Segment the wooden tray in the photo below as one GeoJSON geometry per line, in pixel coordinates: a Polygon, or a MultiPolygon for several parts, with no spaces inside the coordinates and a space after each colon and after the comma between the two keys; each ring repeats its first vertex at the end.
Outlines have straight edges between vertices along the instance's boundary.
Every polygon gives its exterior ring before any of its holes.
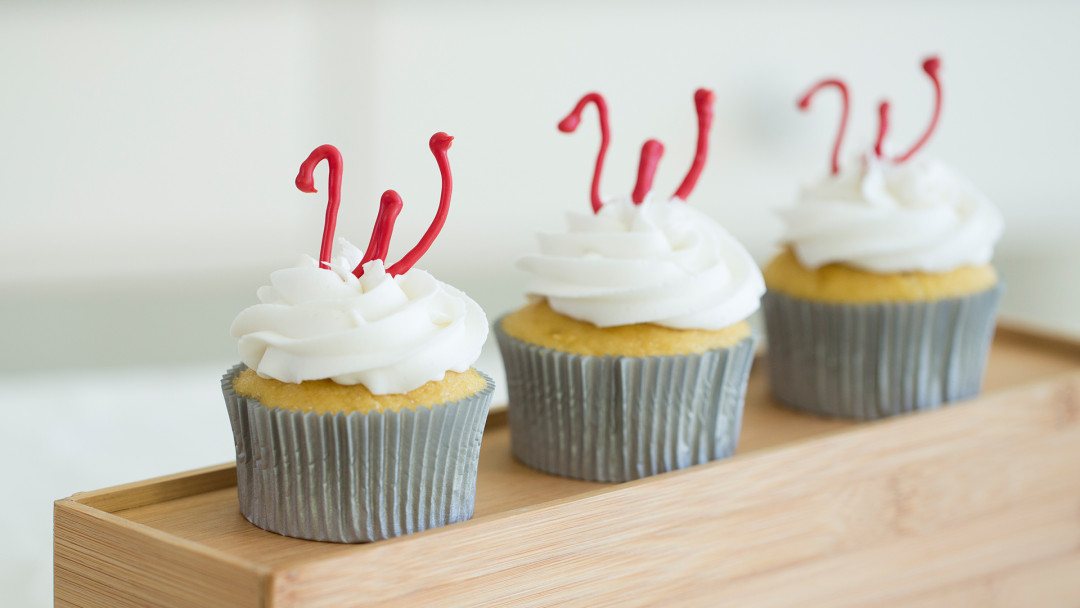
{"type": "Polygon", "coordinates": [[[55,597],[57,606],[329,606],[572,605],[831,606],[1076,606],[1080,595],[1080,344],[1003,327],[995,338],[985,394],[976,401],[866,425],[819,419],[783,410],[770,401],[761,360],[751,377],[742,439],[737,457],[630,483],[610,485],[569,480],[534,472],[511,459],[505,413],[489,418],[480,463],[476,515],[468,522],[370,545],[339,545],[286,538],[256,528],[239,515],[232,464],[76,495],[54,503],[55,597]]]}

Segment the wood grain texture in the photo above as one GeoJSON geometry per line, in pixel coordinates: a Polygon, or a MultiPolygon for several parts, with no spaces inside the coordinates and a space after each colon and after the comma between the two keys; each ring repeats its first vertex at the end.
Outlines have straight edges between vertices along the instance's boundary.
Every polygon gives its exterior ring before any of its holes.
{"type": "Polygon", "coordinates": [[[285,606],[329,606],[351,593],[367,598],[374,605],[416,605],[478,602],[495,605],[545,605],[549,603],[648,605],[677,596],[697,605],[830,605],[848,594],[853,604],[873,601],[877,593],[898,593],[932,574],[924,585],[945,585],[961,578],[1071,551],[1080,543],[1080,439],[1077,417],[1080,373],[1066,381],[1043,384],[1018,404],[1013,393],[924,415],[864,427],[859,430],[556,501],[531,510],[475,520],[454,529],[383,543],[326,561],[304,564],[275,574],[273,595],[285,606]],[[981,481],[998,476],[1001,462],[1010,458],[1020,460],[996,487],[971,500],[981,481]],[[419,587],[401,565],[423,556],[425,587],[419,587]],[[334,574],[350,570],[368,573],[364,580],[344,579],[334,574]],[[1040,466],[1055,469],[1046,475],[1028,479],[1040,466]],[[928,560],[932,567],[916,568],[919,560],[928,560]]]}
{"type": "Polygon", "coordinates": [[[225,464],[157,478],[152,480],[136,482],[101,490],[75,493],[70,500],[110,513],[151,504],[157,504],[200,493],[236,486],[236,476],[235,465],[225,464]]]}
{"type": "Polygon", "coordinates": [[[974,402],[870,424],[814,418],[781,409],[771,402],[760,361],[750,381],[742,438],[736,458],[625,484],[611,485],[556,478],[527,469],[511,458],[504,412],[490,417],[482,449],[476,515],[470,522],[368,545],[338,545],[290,539],[257,529],[239,516],[230,465],[73,496],[56,504],[57,605],[417,606],[489,605],[496,606],[596,605],[777,606],[1080,606],[1080,345],[1005,329],[995,339],[985,395],[974,402]],[[136,603],[115,603],[130,588],[136,603]]]}
{"type": "Polygon", "coordinates": [[[148,528],[70,500],[61,500],[54,505],[54,593],[56,606],[119,607],[177,606],[225,607],[266,605],[266,586],[268,571],[262,566],[208,549],[195,542],[148,528]]]}

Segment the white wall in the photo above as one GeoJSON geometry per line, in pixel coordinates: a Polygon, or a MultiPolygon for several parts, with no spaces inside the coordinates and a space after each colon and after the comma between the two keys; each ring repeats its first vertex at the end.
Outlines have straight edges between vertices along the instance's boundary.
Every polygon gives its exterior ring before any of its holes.
{"type": "Polygon", "coordinates": [[[1009,226],[997,256],[1011,279],[1006,312],[1080,331],[1077,229],[1080,224],[1080,118],[1077,112],[1080,5],[1052,2],[634,2],[575,1],[522,3],[438,2],[202,3],[162,2],[126,5],[8,1],[0,4],[0,319],[6,347],[0,354],[0,397],[7,412],[53,407],[45,425],[19,427],[0,437],[5,456],[44,463],[18,480],[35,480],[21,516],[0,511],[0,520],[31,522],[0,555],[15,604],[48,603],[48,500],[83,489],[221,461],[199,438],[227,438],[227,428],[213,426],[215,377],[198,394],[176,389],[235,357],[227,325],[271,270],[318,251],[324,198],[297,192],[291,183],[301,160],[319,143],[337,143],[346,159],[340,235],[365,243],[382,190],[394,187],[406,200],[391,255],[408,249],[427,226],[436,204],[440,181],[425,143],[439,129],[457,136],[451,155],[457,186],[449,223],[421,265],[474,294],[493,316],[518,303],[523,280],[509,262],[532,248],[534,231],[561,228],[563,211],[585,208],[598,135],[592,112],[576,135],[566,137],[554,127],[583,92],[600,89],[610,101],[614,138],[603,188],[611,196],[631,190],[641,142],[658,136],[668,148],[656,181],[661,190],[673,190],[690,164],[695,134],[692,94],[701,85],[718,92],[711,160],[691,203],[716,216],[764,262],[781,230],[772,210],[791,201],[798,183],[826,170],[839,106],[823,96],[807,116],[794,110],[795,97],[821,76],[837,73],[851,82],[854,106],[848,149],[870,143],[879,99],[892,99],[895,138],[902,146],[920,133],[929,115],[932,91],[918,64],[928,52],[939,52],[944,60],[945,115],[928,151],[948,160],[1001,205],[1009,226]],[[81,392],[82,378],[125,378],[126,372],[94,373],[99,366],[169,364],[169,368],[129,372],[141,380],[110,405],[107,387],[81,392]],[[172,433],[151,439],[173,457],[141,459],[155,419],[172,433]],[[177,398],[159,402],[160,414],[149,419],[138,396],[153,389],[177,398]],[[60,374],[66,387],[58,401],[49,391],[50,368],[89,368],[60,374]],[[96,418],[107,434],[78,432],[96,418]],[[27,449],[46,450],[48,458],[25,458],[27,449]]]}
{"type": "Polygon", "coordinates": [[[809,116],[793,111],[794,98],[825,73],[844,75],[853,86],[854,108],[849,148],[872,137],[876,102],[886,94],[893,100],[896,141],[902,145],[920,133],[929,113],[930,89],[918,61],[931,50],[942,53],[946,96],[945,119],[929,150],[950,160],[1003,206],[1010,223],[1002,254],[1055,245],[1080,215],[1071,200],[1080,187],[1079,120],[1071,105],[1080,90],[1071,73],[1080,57],[1074,26],[1080,19],[1080,6],[1052,3],[1018,6],[959,3],[894,4],[843,2],[733,4],[573,2],[528,5],[418,2],[255,6],[237,3],[163,3],[132,9],[13,2],[0,6],[0,54],[3,58],[1,176],[5,185],[0,211],[0,286],[13,287],[112,277],[175,276],[190,279],[239,276],[290,262],[300,252],[316,251],[324,199],[297,192],[290,184],[301,159],[318,143],[336,142],[347,158],[341,233],[365,241],[382,189],[397,187],[406,201],[394,250],[403,251],[427,225],[439,184],[425,143],[429,134],[442,129],[458,136],[451,156],[458,183],[450,225],[424,264],[442,273],[504,273],[506,257],[521,254],[537,227],[558,228],[563,210],[584,207],[597,137],[592,122],[571,138],[553,128],[581,93],[597,88],[609,97],[615,139],[604,189],[611,195],[631,189],[640,142],[655,135],[668,145],[657,186],[674,189],[692,154],[694,130],[692,91],[703,84],[719,93],[712,159],[692,202],[720,218],[760,256],[766,256],[780,229],[771,210],[790,201],[796,184],[824,170],[837,115],[832,101],[818,100],[809,116]]]}
{"type": "MultiPolygon", "coordinates": [[[[440,185],[425,142],[438,129],[454,134],[455,199],[449,223],[421,266],[473,292],[493,315],[517,304],[523,279],[508,262],[531,248],[534,231],[560,228],[564,210],[584,209],[598,135],[592,113],[575,136],[560,134],[554,125],[584,91],[601,90],[610,100],[614,138],[603,186],[609,196],[630,191],[642,141],[659,136],[668,147],[657,177],[658,189],[673,190],[689,165],[695,133],[692,92],[703,84],[718,92],[712,158],[691,202],[717,217],[764,262],[781,230],[773,209],[790,202],[798,184],[825,171],[838,111],[836,101],[822,97],[807,116],[794,111],[794,98],[823,74],[843,75],[852,85],[854,106],[847,151],[870,142],[878,100],[892,99],[895,141],[903,146],[923,130],[932,96],[918,63],[929,51],[944,57],[945,116],[928,152],[945,157],[1001,205],[1009,225],[998,259],[1074,259],[1073,231],[1078,222],[1080,117],[1070,107],[1080,88],[1071,74],[1080,60],[1080,43],[1071,28],[1080,20],[1080,4],[769,2],[744,5],[705,2],[625,3],[591,1],[549,3],[325,2],[311,4],[161,3],[129,8],[22,2],[0,4],[0,54],[6,86],[0,87],[0,176],[5,188],[0,211],[0,309],[12,347],[0,356],[0,369],[32,369],[95,360],[102,363],[198,361],[232,354],[224,328],[270,270],[317,251],[325,200],[291,186],[298,164],[315,145],[332,141],[342,149],[347,163],[339,234],[365,243],[382,190],[395,187],[406,200],[391,254],[410,248],[431,219],[440,185]]],[[[1007,296],[1006,311],[1029,316],[1048,296],[1025,289],[1007,296]]]]}

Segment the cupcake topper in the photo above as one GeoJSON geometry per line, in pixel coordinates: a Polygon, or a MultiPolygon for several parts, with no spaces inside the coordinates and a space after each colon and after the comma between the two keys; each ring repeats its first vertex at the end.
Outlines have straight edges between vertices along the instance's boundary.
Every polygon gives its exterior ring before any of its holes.
{"type": "Polygon", "coordinates": [[[429,141],[429,148],[435,157],[441,176],[441,190],[440,199],[436,214],[432,222],[419,241],[402,259],[388,268],[388,273],[394,276],[408,272],[417,261],[427,252],[444,225],[448,213],[452,190],[452,176],[450,171],[447,152],[453,142],[453,137],[443,132],[433,134],[429,141]]]}
{"type": "Polygon", "coordinates": [[[673,197],[685,201],[692,191],[703,170],[708,150],[708,137],[713,118],[713,107],[715,100],[714,92],[702,88],[695,91],[695,106],[698,119],[698,135],[695,156],[690,169],[673,197]]]}
{"type": "Polygon", "coordinates": [[[395,190],[387,190],[381,197],[379,210],[365,254],[357,268],[353,271],[358,277],[363,275],[363,265],[375,259],[385,260],[388,250],[394,224],[403,206],[402,198],[395,190]]]}
{"type": "MultiPolygon", "coordinates": [[[[798,102],[798,107],[802,110],[808,109],[811,97],[824,87],[833,86],[840,90],[843,103],[840,127],[838,131],[832,154],[831,174],[836,175],[839,171],[839,152],[847,124],[849,109],[849,98],[847,86],[839,79],[826,79],[813,86],[798,102]]],[[[890,160],[898,164],[908,161],[929,139],[939,120],[942,103],[942,90],[938,74],[941,63],[939,57],[933,56],[923,62],[922,67],[932,81],[935,91],[935,106],[929,126],[917,142],[906,153],[890,160]]],[[[884,141],[888,130],[890,105],[888,101],[884,101],[878,106],[879,121],[878,132],[874,147],[875,156],[882,159],[884,141]]]]}
{"type": "MultiPolygon", "coordinates": [[[[342,160],[340,152],[333,145],[324,145],[315,149],[302,164],[295,182],[298,189],[307,193],[315,193],[313,170],[322,160],[327,160],[330,168],[329,187],[330,191],[321,246],[319,268],[329,268],[331,251],[340,199],[340,189],[342,170],[342,160]]],[[[442,179],[440,202],[434,220],[419,241],[401,260],[387,268],[388,275],[395,276],[408,272],[429,248],[443,227],[448,212],[452,189],[452,181],[447,152],[454,138],[440,131],[430,138],[429,147],[436,159],[442,179]]],[[[364,257],[352,272],[357,278],[363,275],[363,265],[374,259],[385,260],[388,250],[395,222],[403,206],[401,196],[395,190],[387,190],[382,194],[379,210],[364,257]]]]}
{"type": "Polygon", "coordinates": [[[840,91],[842,102],[842,109],[840,125],[836,137],[833,149],[831,163],[831,172],[834,176],[839,173],[839,154],[848,121],[850,103],[848,89],[845,83],[838,79],[826,79],[813,86],[798,102],[799,109],[804,111],[808,110],[811,99],[820,90],[829,86],[835,87],[840,91]]]}
{"type": "Polygon", "coordinates": [[[888,101],[882,101],[879,106],[879,124],[878,133],[874,148],[875,155],[881,159],[883,152],[883,144],[889,125],[888,120],[888,116],[890,105],[888,101]]]}
{"type": "MultiPolygon", "coordinates": [[[[599,212],[603,205],[599,190],[599,183],[605,157],[610,141],[610,134],[606,101],[600,94],[595,92],[584,95],[574,108],[558,125],[559,130],[566,133],[573,133],[580,123],[582,110],[589,103],[594,103],[598,108],[601,132],[601,144],[597,157],[591,189],[591,202],[594,213],[599,212]]],[[[705,89],[700,89],[695,92],[695,103],[698,119],[698,135],[696,153],[690,169],[673,197],[685,201],[695,186],[704,166],[708,149],[708,134],[711,127],[715,97],[713,93],[705,89]]],[[[643,145],[636,184],[631,198],[635,204],[640,204],[651,190],[653,179],[659,160],[665,148],[658,140],[650,139],[643,145]]]]}
{"type": "Polygon", "coordinates": [[[655,139],[650,139],[643,144],[639,165],[637,181],[631,198],[635,204],[640,204],[651,190],[655,173],[659,160],[663,153],[664,147],[662,143],[655,139]]]}
{"type": "Polygon", "coordinates": [[[580,123],[581,114],[586,105],[591,102],[595,104],[598,110],[601,133],[601,144],[597,156],[591,188],[591,202],[594,213],[598,212],[603,204],[599,192],[599,185],[605,157],[610,141],[610,134],[606,101],[599,93],[589,93],[582,97],[572,111],[558,125],[559,130],[565,133],[573,133],[580,123]]]}
{"type": "Polygon", "coordinates": [[[929,58],[924,61],[922,66],[924,70],[930,78],[933,84],[935,92],[935,105],[930,123],[926,130],[919,140],[906,153],[895,159],[896,163],[902,163],[910,159],[929,139],[935,129],[939,119],[942,105],[942,88],[938,75],[938,71],[941,63],[939,58],[935,56],[929,58]]]}
{"type": "Polygon", "coordinates": [[[326,160],[329,166],[329,193],[321,244],[319,263],[320,268],[329,268],[332,245],[340,200],[340,193],[343,168],[343,163],[341,155],[337,148],[331,145],[322,145],[315,149],[302,164],[295,181],[296,187],[304,193],[316,193],[313,176],[314,169],[321,161],[326,160]]]}

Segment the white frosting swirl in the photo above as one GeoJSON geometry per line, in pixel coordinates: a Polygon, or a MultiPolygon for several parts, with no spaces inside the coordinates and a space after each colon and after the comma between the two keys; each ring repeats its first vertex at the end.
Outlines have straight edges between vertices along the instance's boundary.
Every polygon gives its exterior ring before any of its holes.
{"type": "Polygon", "coordinates": [[[898,165],[869,153],[847,164],[848,169],[803,189],[797,205],[780,212],[787,225],[786,238],[801,263],[811,270],[832,263],[842,263],[873,272],[886,273],[911,271],[946,272],[963,266],[988,264],[1003,230],[1002,216],[984,195],[942,163],[922,156],[898,165]]]}
{"type": "Polygon", "coordinates": [[[291,383],[328,378],[343,385],[362,384],[375,394],[405,393],[430,381],[442,380],[447,371],[465,372],[478,357],[488,334],[488,322],[482,309],[464,293],[435,279],[425,271],[414,269],[396,277],[388,275],[379,259],[365,264],[363,276],[358,279],[350,272],[362,258],[362,251],[338,237],[330,269],[320,269],[316,261],[306,256],[297,267],[275,271],[270,276],[270,285],[258,289],[260,303],[242,311],[233,322],[230,334],[238,339],[241,360],[260,375],[291,383]]]}
{"type": "Polygon", "coordinates": [[[648,198],[637,206],[628,198],[607,202],[598,213],[568,213],[569,233],[539,235],[541,255],[528,256],[519,261],[519,267],[533,274],[526,291],[546,297],[553,309],[565,315],[603,327],[647,323],[680,329],[718,330],[743,320],[756,311],[765,288],[761,273],[746,249],[718,224],[681,200],[659,201],[648,198]]]}

